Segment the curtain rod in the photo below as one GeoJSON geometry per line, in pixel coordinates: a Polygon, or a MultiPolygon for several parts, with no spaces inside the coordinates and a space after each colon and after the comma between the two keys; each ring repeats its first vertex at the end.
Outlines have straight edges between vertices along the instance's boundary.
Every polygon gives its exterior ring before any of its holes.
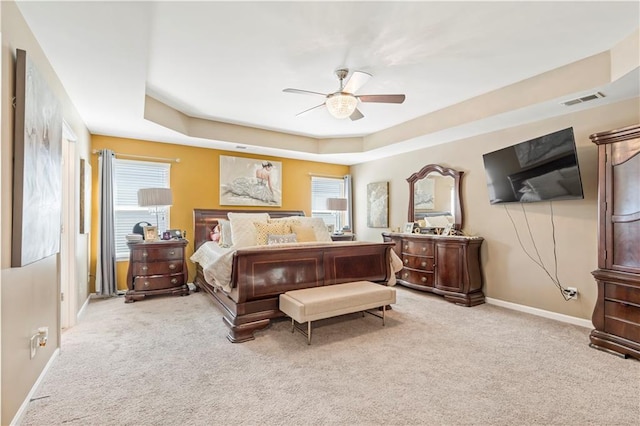
{"type": "Polygon", "coordinates": [[[343,179],[344,177],[344,175],[340,176],[335,175],[323,174],[309,172],[308,175],[312,177],[319,177],[332,178],[336,178],[343,179]]]}
{"type": "MultiPolygon", "coordinates": [[[[166,158],[162,157],[144,156],[130,154],[118,153],[114,153],[114,155],[121,157],[131,158],[135,159],[154,160],[167,162],[171,162],[180,163],[180,158],[166,158]]],[[[99,154],[99,150],[93,150],[92,153],[95,154],[99,154]]]]}

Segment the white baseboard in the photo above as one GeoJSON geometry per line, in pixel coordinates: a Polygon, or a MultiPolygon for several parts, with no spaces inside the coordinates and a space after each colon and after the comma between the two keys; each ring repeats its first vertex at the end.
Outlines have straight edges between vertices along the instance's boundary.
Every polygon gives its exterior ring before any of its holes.
{"type": "Polygon", "coordinates": [[[595,328],[590,320],[583,319],[553,312],[527,306],[504,301],[487,297],[485,299],[486,303],[498,306],[539,316],[587,328],[595,328]]]}
{"type": "Polygon", "coordinates": [[[25,413],[32,398],[38,389],[41,383],[54,361],[59,355],[60,349],[56,347],[56,349],[43,369],[38,378],[32,387],[30,391],[15,415],[10,424],[12,426],[16,425],[20,425],[22,418],[25,413]]]}
{"type": "Polygon", "coordinates": [[[89,303],[90,299],[90,297],[87,297],[84,303],[81,308],[78,312],[76,316],[76,320],[79,321],[83,315],[85,310],[89,303]]]}

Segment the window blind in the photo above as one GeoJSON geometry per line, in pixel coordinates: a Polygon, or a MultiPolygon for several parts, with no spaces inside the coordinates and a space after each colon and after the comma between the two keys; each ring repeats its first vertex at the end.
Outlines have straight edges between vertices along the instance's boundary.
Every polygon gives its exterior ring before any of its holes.
{"type": "Polygon", "coordinates": [[[126,235],[132,232],[134,226],[140,222],[147,222],[158,227],[158,231],[161,232],[169,228],[169,209],[159,214],[156,222],[156,215],[147,208],[138,206],[137,191],[142,188],[169,188],[170,182],[170,164],[152,162],[115,159],[114,164],[114,194],[116,258],[120,260],[129,258],[129,250],[126,244],[126,235]]]}

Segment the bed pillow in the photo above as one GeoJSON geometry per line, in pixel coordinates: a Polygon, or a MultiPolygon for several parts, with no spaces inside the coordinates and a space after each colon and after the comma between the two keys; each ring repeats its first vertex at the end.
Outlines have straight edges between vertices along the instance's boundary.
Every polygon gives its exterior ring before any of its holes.
{"type": "Polygon", "coordinates": [[[239,248],[252,246],[256,246],[256,229],[254,223],[257,222],[267,223],[268,219],[268,213],[239,213],[229,212],[227,215],[231,225],[231,230],[233,245],[234,248],[239,248]]]}
{"type": "Polygon", "coordinates": [[[452,216],[446,215],[441,215],[437,216],[426,217],[424,218],[426,226],[443,228],[445,227],[452,222],[452,216]]]}
{"type": "Polygon", "coordinates": [[[297,242],[310,242],[317,241],[315,231],[312,226],[296,225],[292,225],[291,227],[296,236],[297,242]]]}
{"type": "Polygon", "coordinates": [[[218,244],[222,247],[229,247],[233,245],[231,225],[229,220],[222,219],[218,220],[219,239],[218,244]]]}
{"type": "Polygon", "coordinates": [[[291,233],[290,226],[283,221],[270,222],[272,223],[266,222],[267,223],[259,222],[253,222],[256,230],[256,245],[267,245],[268,236],[272,234],[277,234],[281,235],[291,233]]]}
{"type": "Polygon", "coordinates": [[[296,233],[290,233],[288,234],[269,234],[267,237],[267,245],[281,244],[286,243],[293,243],[297,242],[296,233]]]}
{"type": "Polygon", "coordinates": [[[314,217],[299,217],[298,219],[303,226],[310,226],[313,228],[315,235],[315,241],[326,242],[332,242],[331,235],[328,230],[327,226],[322,218],[314,217]]]}
{"type": "Polygon", "coordinates": [[[558,182],[564,177],[556,170],[539,176],[530,178],[526,183],[543,199],[550,199],[567,195],[568,191],[558,182]]]}

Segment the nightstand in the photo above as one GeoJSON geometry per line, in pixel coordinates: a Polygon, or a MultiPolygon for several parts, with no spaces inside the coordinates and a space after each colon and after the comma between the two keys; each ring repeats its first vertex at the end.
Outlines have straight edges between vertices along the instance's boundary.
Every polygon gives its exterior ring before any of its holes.
{"type": "Polygon", "coordinates": [[[127,243],[130,250],[130,259],[127,277],[127,284],[128,290],[125,295],[125,303],[129,303],[143,299],[148,295],[166,294],[183,295],[188,295],[187,277],[188,273],[185,257],[185,248],[188,243],[187,239],[176,239],[174,240],[127,243]]]}
{"type": "Polygon", "coordinates": [[[355,239],[355,234],[349,233],[346,233],[342,234],[332,234],[331,237],[333,241],[354,241],[355,239]]]}

